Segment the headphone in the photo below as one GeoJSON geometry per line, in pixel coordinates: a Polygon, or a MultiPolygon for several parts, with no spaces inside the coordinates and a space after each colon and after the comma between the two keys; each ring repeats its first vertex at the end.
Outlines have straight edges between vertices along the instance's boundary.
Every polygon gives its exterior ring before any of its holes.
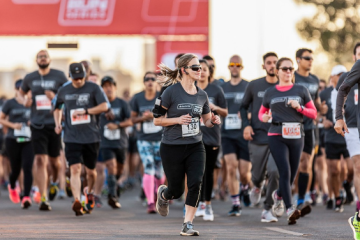
{"type": "Polygon", "coordinates": [[[301,62],[299,61],[301,60],[297,60],[297,63],[301,62]]]}

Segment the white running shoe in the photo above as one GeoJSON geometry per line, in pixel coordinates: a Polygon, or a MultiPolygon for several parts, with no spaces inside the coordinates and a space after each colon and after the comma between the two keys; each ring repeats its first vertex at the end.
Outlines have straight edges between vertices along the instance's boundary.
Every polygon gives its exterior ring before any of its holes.
{"type": "Polygon", "coordinates": [[[205,214],[205,206],[206,206],[204,202],[199,202],[197,210],[195,214],[196,217],[203,217],[205,214]]]}
{"type": "Polygon", "coordinates": [[[313,202],[313,201],[309,192],[305,194],[305,197],[304,200],[306,204],[307,202],[310,206],[313,202]]]}
{"type": "Polygon", "coordinates": [[[205,212],[204,217],[203,215],[203,220],[206,221],[214,221],[214,216],[213,211],[211,205],[206,205],[205,212]]]}
{"type": "Polygon", "coordinates": [[[261,222],[269,223],[270,222],[278,222],[278,219],[274,216],[273,215],[271,211],[269,210],[263,210],[261,216],[261,222]]]}
{"type": "Polygon", "coordinates": [[[283,198],[279,199],[276,192],[278,191],[276,189],[272,194],[272,196],[274,203],[272,207],[273,214],[277,217],[281,217],[283,215],[284,211],[284,204],[282,199],[283,198]]]}
{"type": "Polygon", "coordinates": [[[254,186],[251,190],[250,195],[250,200],[253,205],[257,205],[260,202],[261,198],[261,188],[258,188],[254,186]]]}

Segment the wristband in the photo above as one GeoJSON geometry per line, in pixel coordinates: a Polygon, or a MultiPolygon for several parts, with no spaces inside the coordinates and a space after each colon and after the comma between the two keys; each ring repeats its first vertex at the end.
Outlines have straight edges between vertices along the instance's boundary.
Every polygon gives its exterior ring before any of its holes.
{"type": "Polygon", "coordinates": [[[216,124],[211,121],[211,123],[214,127],[216,124]]]}
{"type": "Polygon", "coordinates": [[[304,108],[305,107],[301,105],[300,108],[301,106],[301,112],[303,112],[304,108]]]}
{"type": "Polygon", "coordinates": [[[85,110],[85,114],[89,114],[88,111],[88,109],[87,108],[83,109],[85,110]]]}

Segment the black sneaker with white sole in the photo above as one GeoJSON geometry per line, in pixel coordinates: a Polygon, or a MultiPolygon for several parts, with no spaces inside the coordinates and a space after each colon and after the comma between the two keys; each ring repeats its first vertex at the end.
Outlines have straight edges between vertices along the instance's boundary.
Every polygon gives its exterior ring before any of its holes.
{"type": "Polygon", "coordinates": [[[181,232],[180,233],[181,236],[200,236],[199,231],[194,230],[194,228],[193,224],[189,221],[185,223],[183,223],[181,232]]]}

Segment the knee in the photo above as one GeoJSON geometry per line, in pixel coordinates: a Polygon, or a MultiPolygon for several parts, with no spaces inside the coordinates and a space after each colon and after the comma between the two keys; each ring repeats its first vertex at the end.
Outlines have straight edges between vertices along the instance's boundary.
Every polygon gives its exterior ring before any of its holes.
{"type": "Polygon", "coordinates": [[[95,178],[97,175],[97,173],[95,169],[91,170],[87,170],[87,174],[88,178],[95,178]]]}
{"type": "Polygon", "coordinates": [[[35,166],[38,168],[46,168],[47,166],[47,164],[46,157],[42,156],[36,156],[35,159],[35,166]]]}
{"type": "Polygon", "coordinates": [[[329,175],[331,175],[331,177],[335,177],[339,175],[340,174],[340,170],[336,167],[335,166],[331,166],[329,169],[329,175]]]}
{"type": "Polygon", "coordinates": [[[81,173],[81,164],[73,164],[75,165],[71,165],[70,168],[71,174],[72,176],[76,175],[80,175],[81,173]]]}

